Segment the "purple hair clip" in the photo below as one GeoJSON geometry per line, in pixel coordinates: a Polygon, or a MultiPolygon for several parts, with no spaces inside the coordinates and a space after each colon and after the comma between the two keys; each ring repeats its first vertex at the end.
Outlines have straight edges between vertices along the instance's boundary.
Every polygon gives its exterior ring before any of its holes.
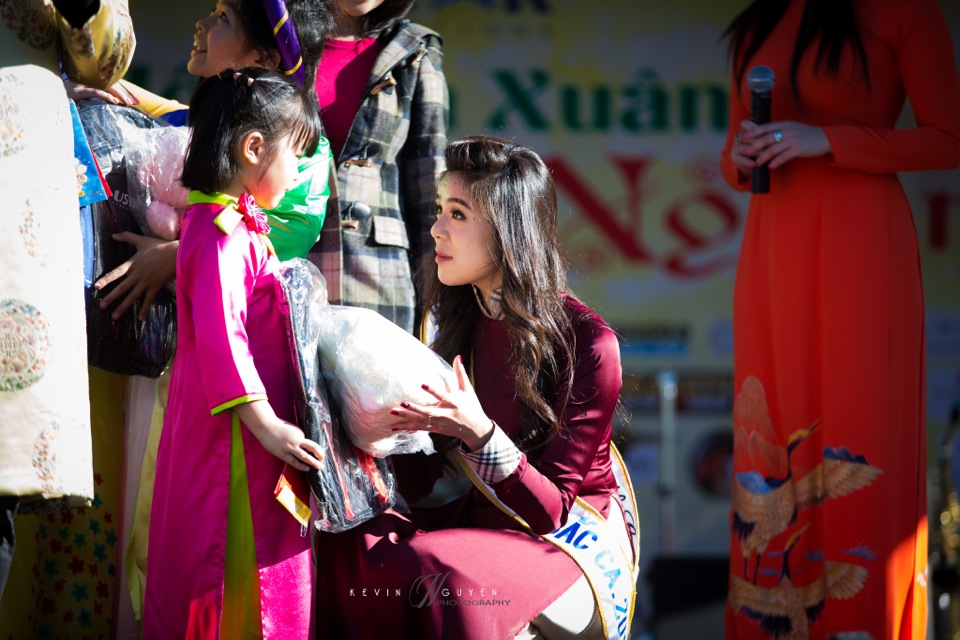
{"type": "Polygon", "coordinates": [[[290,20],[284,0],[263,0],[263,5],[267,16],[270,22],[280,55],[280,70],[283,74],[293,78],[300,86],[304,86],[305,78],[300,47],[294,26],[290,20]]]}

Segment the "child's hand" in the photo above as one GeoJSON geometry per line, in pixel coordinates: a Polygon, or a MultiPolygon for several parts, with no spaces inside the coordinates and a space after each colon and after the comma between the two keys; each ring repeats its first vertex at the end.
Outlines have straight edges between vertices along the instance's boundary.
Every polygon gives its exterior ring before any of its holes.
{"type": "Polygon", "coordinates": [[[301,471],[306,471],[311,467],[318,470],[324,456],[319,444],[306,438],[300,428],[290,423],[277,418],[275,423],[267,425],[261,434],[256,436],[266,450],[291,466],[301,471]]]}
{"type": "Polygon", "coordinates": [[[94,285],[94,290],[99,290],[116,280],[122,279],[114,289],[100,301],[100,307],[106,309],[119,300],[121,300],[112,314],[113,319],[117,319],[138,300],[142,300],[139,319],[144,321],[149,311],[149,307],[157,293],[168,281],[174,279],[176,271],[176,259],[179,242],[161,240],[128,232],[122,232],[113,236],[114,241],[126,242],[134,246],[137,251],[133,257],[99,279],[94,285]]]}
{"type": "Polygon", "coordinates": [[[266,450],[284,462],[301,471],[306,471],[311,467],[318,470],[324,455],[320,445],[306,438],[300,428],[277,417],[266,400],[255,400],[235,407],[234,410],[266,450]]]}

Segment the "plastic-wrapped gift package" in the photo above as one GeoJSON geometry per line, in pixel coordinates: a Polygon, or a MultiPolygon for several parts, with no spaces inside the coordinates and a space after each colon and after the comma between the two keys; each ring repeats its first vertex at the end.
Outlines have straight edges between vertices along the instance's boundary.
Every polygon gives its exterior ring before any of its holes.
{"type": "Polygon", "coordinates": [[[388,455],[434,451],[428,432],[393,432],[392,425],[401,420],[389,412],[403,400],[436,404],[436,400],[419,387],[424,381],[441,389],[451,389],[456,380],[452,368],[418,340],[378,314],[365,309],[327,304],[325,280],[315,266],[304,259],[283,262],[278,276],[289,321],[291,343],[304,401],[299,421],[307,437],[321,445],[325,452],[320,471],[310,470],[306,479],[319,509],[315,523],[320,530],[337,532],[349,529],[395,505],[405,508],[397,492],[388,455]]]}
{"type": "Polygon", "coordinates": [[[175,298],[172,290],[160,290],[147,312],[146,320],[139,320],[140,306],[139,300],[116,321],[112,317],[113,308],[101,309],[98,303],[116,287],[117,281],[100,290],[94,290],[93,283],[132,257],[136,251],[133,245],[113,239],[113,235],[124,231],[152,235],[137,218],[147,205],[134,194],[139,187],[132,159],[137,152],[142,155],[155,136],[175,129],[132,108],[110,104],[97,100],[84,100],[78,104],[79,118],[93,154],[112,192],[109,198],[81,208],[80,212],[84,243],[84,262],[88,357],[90,365],[122,375],[159,376],[171,359],[176,341],[175,298]]]}
{"type": "Polygon", "coordinates": [[[131,130],[125,125],[120,125],[127,141],[126,162],[132,209],[139,225],[147,235],[168,240],[178,239],[181,219],[186,209],[189,191],[180,181],[189,140],[190,129],[186,127],[171,127],[131,130]]]}
{"type": "Polygon", "coordinates": [[[352,442],[361,449],[377,457],[418,452],[433,453],[433,448],[429,433],[422,431],[393,431],[393,427],[402,420],[389,412],[404,400],[423,405],[438,404],[435,398],[420,386],[425,383],[435,389],[448,392],[456,387],[455,375],[450,365],[413,336],[372,310],[346,306],[328,305],[320,315],[319,348],[322,371],[343,405],[345,424],[352,442]]]}

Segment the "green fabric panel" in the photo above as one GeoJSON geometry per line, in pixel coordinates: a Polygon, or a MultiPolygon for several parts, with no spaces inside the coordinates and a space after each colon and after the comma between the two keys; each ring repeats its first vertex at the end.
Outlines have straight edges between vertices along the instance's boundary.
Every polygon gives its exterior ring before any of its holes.
{"type": "Polygon", "coordinates": [[[236,414],[231,416],[230,484],[225,561],[224,596],[220,638],[263,639],[260,606],[260,588],[246,471],[243,442],[241,435],[242,424],[236,414]]]}

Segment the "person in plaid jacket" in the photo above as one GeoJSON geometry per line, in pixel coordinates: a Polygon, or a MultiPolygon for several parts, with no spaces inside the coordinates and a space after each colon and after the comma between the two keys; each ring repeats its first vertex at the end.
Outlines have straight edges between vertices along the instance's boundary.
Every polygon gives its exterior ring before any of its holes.
{"type": "Polygon", "coordinates": [[[321,237],[308,257],[320,268],[327,281],[330,303],[372,308],[411,333],[419,320],[413,276],[425,249],[432,254],[429,230],[435,215],[434,189],[443,167],[443,155],[449,118],[449,95],[442,67],[441,36],[404,18],[415,0],[375,0],[359,3],[349,0],[329,0],[336,15],[335,35],[325,39],[316,84],[326,138],[330,139],[335,161],[335,180],[331,180],[331,193],[321,237]]]}

